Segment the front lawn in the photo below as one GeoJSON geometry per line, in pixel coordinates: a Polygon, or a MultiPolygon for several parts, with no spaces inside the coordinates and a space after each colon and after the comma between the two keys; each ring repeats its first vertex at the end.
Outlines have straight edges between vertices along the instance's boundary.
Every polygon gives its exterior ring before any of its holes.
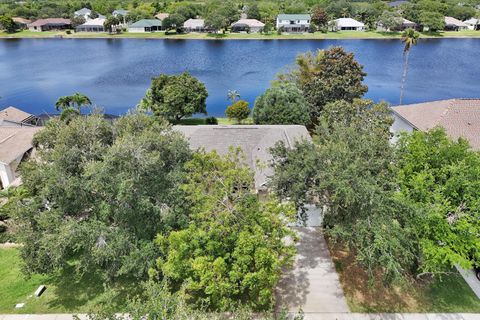
{"type": "MultiPolygon", "coordinates": [[[[68,271],[55,277],[51,277],[40,275],[34,275],[29,278],[25,278],[21,272],[21,259],[19,256],[19,250],[15,248],[0,248],[0,314],[19,313],[72,313],[76,312],[81,313],[86,312],[98,301],[103,291],[103,287],[102,280],[94,274],[85,275],[81,280],[77,280],[68,271]],[[40,298],[35,298],[34,293],[41,284],[46,285],[47,289],[40,298]],[[20,309],[14,308],[17,303],[25,303],[24,307],[20,309]]],[[[121,312],[123,301],[119,295],[116,301],[111,302],[117,305],[121,312]]],[[[119,285],[118,289],[123,289],[119,285]]]]}
{"type": "Polygon", "coordinates": [[[338,246],[333,246],[329,243],[330,251],[342,285],[351,312],[363,312],[375,313],[386,312],[390,313],[397,312],[420,313],[480,313],[480,301],[463,279],[456,271],[441,278],[437,278],[420,281],[415,281],[411,279],[404,284],[389,287],[382,284],[380,279],[373,284],[369,284],[367,275],[355,262],[353,254],[338,246]]]}

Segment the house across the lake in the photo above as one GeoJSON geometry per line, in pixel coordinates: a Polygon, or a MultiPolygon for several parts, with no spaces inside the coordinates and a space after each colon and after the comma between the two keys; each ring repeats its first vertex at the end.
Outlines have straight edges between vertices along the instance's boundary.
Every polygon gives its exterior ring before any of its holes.
{"type": "Polygon", "coordinates": [[[70,19],[58,18],[49,18],[47,19],[39,19],[28,25],[28,29],[31,31],[40,32],[44,31],[61,30],[70,29],[71,27],[71,23],[70,19]]]}
{"type": "Polygon", "coordinates": [[[74,17],[81,17],[87,20],[89,19],[92,13],[92,10],[87,8],[83,8],[74,12],[74,17]]]}
{"type": "Polygon", "coordinates": [[[311,139],[309,134],[304,126],[296,125],[202,125],[198,126],[174,126],[173,128],[183,133],[189,142],[191,149],[196,150],[203,147],[207,152],[215,150],[222,155],[227,154],[230,148],[241,148],[245,157],[245,164],[249,166],[254,172],[256,190],[259,192],[267,190],[267,179],[274,173],[270,165],[272,158],[269,150],[279,141],[283,141],[287,147],[293,148],[294,142],[303,139],[311,139]]]}
{"type": "Polygon", "coordinates": [[[32,22],[31,20],[20,17],[13,17],[12,19],[15,23],[20,29],[27,29],[29,24],[33,23],[32,22]]]}
{"type": "Polygon", "coordinates": [[[445,30],[448,31],[459,31],[466,30],[468,29],[468,25],[461,21],[455,18],[446,16],[444,19],[445,23],[445,30]]]}
{"type": "Polygon", "coordinates": [[[38,121],[38,117],[12,106],[0,110],[0,127],[9,126],[33,126],[37,125],[38,121]]]}
{"type": "Polygon", "coordinates": [[[398,1],[392,1],[388,3],[388,6],[392,8],[396,8],[405,4],[408,4],[409,2],[410,1],[400,0],[398,1]]]}
{"type": "Polygon", "coordinates": [[[189,19],[185,21],[183,25],[183,30],[186,32],[202,32],[206,31],[204,19],[189,19]]]}
{"type": "Polygon", "coordinates": [[[311,19],[311,15],[307,14],[281,14],[277,16],[276,25],[276,29],[288,33],[296,33],[307,32],[310,28],[311,19]]]}
{"type": "Polygon", "coordinates": [[[18,185],[19,182],[17,170],[19,164],[29,156],[33,148],[32,141],[35,133],[42,129],[41,127],[17,126],[13,126],[9,127],[5,126],[0,126],[0,189],[4,189],[12,185],[18,185]]]}
{"type": "Polygon", "coordinates": [[[161,21],[157,19],[142,19],[128,26],[128,32],[137,33],[141,33],[152,32],[161,31],[162,29],[162,21],[161,21]]]}
{"type": "Polygon", "coordinates": [[[91,19],[87,21],[83,24],[79,26],[76,27],[76,31],[79,32],[104,32],[105,30],[104,24],[106,20],[105,18],[97,18],[95,19],[91,19]]]}
{"type": "Polygon", "coordinates": [[[472,18],[465,21],[464,22],[469,30],[476,30],[480,31],[480,19],[472,18]]]}
{"type": "Polygon", "coordinates": [[[241,19],[231,25],[231,28],[232,32],[246,32],[257,33],[261,31],[262,31],[265,26],[265,24],[255,19],[241,19]]]}
{"type": "Polygon", "coordinates": [[[377,30],[380,31],[402,31],[409,28],[413,29],[417,29],[418,28],[418,24],[401,17],[399,17],[395,20],[399,22],[398,23],[399,27],[390,29],[383,26],[381,22],[377,23],[377,30]]]}
{"type": "Polygon", "coordinates": [[[340,18],[329,22],[333,25],[333,29],[337,31],[364,31],[365,29],[365,24],[354,19],[350,18],[340,18]]]}
{"type": "Polygon", "coordinates": [[[471,147],[475,150],[480,150],[480,99],[450,99],[416,104],[392,107],[393,115],[395,121],[390,130],[394,133],[404,131],[410,132],[416,130],[427,131],[438,126],[443,127],[448,135],[453,139],[457,139],[461,137],[469,141],[471,147]]]}
{"type": "Polygon", "coordinates": [[[155,18],[161,21],[162,21],[169,17],[169,13],[157,13],[159,14],[155,15],[155,18]]]}

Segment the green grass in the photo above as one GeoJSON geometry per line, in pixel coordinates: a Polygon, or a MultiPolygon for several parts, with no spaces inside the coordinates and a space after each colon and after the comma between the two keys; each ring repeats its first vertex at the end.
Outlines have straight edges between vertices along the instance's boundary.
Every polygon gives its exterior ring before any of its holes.
{"type": "MultiPolygon", "coordinates": [[[[18,249],[13,248],[5,249],[0,249],[0,314],[19,313],[59,313],[88,312],[91,307],[95,305],[101,297],[103,290],[103,280],[94,274],[85,275],[81,280],[76,280],[70,270],[56,276],[33,275],[29,278],[25,278],[20,270],[21,262],[18,249]],[[46,285],[47,289],[40,298],[35,298],[34,293],[41,283],[46,285]],[[13,309],[16,303],[25,303],[25,307],[18,309],[13,309]]],[[[121,313],[124,301],[125,294],[119,296],[111,303],[118,306],[121,313]]],[[[127,288],[119,284],[116,288],[125,293],[127,288]]]]}
{"type": "MultiPolygon", "coordinates": [[[[64,31],[60,31],[34,32],[25,30],[14,33],[10,33],[0,32],[0,37],[7,38],[48,38],[60,36],[66,38],[130,38],[153,39],[202,39],[206,40],[235,39],[272,40],[276,39],[280,40],[297,39],[393,39],[402,37],[400,32],[390,32],[368,31],[364,32],[348,31],[321,33],[322,32],[299,34],[287,34],[277,35],[276,33],[266,34],[227,33],[210,34],[206,33],[168,34],[164,32],[146,33],[124,33],[112,35],[105,33],[76,33],[68,34],[64,31]]],[[[466,30],[457,32],[446,32],[444,31],[432,33],[421,33],[421,38],[465,38],[480,37],[480,31],[466,30]]]]}

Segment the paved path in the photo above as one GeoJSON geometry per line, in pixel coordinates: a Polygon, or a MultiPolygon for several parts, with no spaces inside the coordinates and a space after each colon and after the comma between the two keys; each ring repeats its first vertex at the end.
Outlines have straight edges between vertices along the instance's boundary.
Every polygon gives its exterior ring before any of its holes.
{"type": "Polygon", "coordinates": [[[296,227],[299,237],[299,241],[297,244],[298,253],[295,262],[294,268],[285,273],[280,282],[276,292],[277,300],[277,312],[286,307],[290,312],[297,312],[301,309],[304,313],[349,312],[347,304],[336,272],[328,250],[327,245],[318,227],[296,227]]]}
{"type": "Polygon", "coordinates": [[[477,278],[475,274],[474,270],[465,270],[461,268],[458,266],[456,266],[457,269],[462,276],[466,282],[474,292],[479,299],[480,299],[480,282],[477,278]]]}

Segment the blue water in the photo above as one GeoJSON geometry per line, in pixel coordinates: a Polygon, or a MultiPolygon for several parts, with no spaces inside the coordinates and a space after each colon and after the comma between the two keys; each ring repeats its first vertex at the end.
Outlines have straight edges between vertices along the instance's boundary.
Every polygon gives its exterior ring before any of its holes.
{"type": "MultiPolygon", "coordinates": [[[[297,54],[310,50],[322,49],[332,46],[342,46],[355,53],[357,59],[363,64],[368,75],[365,80],[369,88],[367,97],[376,101],[385,100],[393,104],[398,104],[402,69],[402,43],[398,40],[272,40],[261,41],[247,40],[210,41],[194,40],[94,39],[32,39],[12,40],[0,40],[0,107],[14,105],[32,113],[52,112],[58,96],[68,95],[78,91],[89,96],[95,104],[104,108],[107,113],[121,114],[134,107],[144,95],[151,78],[161,73],[173,74],[188,71],[205,83],[209,92],[207,103],[208,114],[216,116],[222,116],[228,103],[226,96],[228,90],[238,90],[242,98],[253,104],[256,97],[268,88],[275,75],[287,66],[292,65],[297,54]]],[[[480,39],[434,39],[422,41],[412,50],[405,99],[405,103],[411,103],[458,97],[480,97],[480,39]]]]}

